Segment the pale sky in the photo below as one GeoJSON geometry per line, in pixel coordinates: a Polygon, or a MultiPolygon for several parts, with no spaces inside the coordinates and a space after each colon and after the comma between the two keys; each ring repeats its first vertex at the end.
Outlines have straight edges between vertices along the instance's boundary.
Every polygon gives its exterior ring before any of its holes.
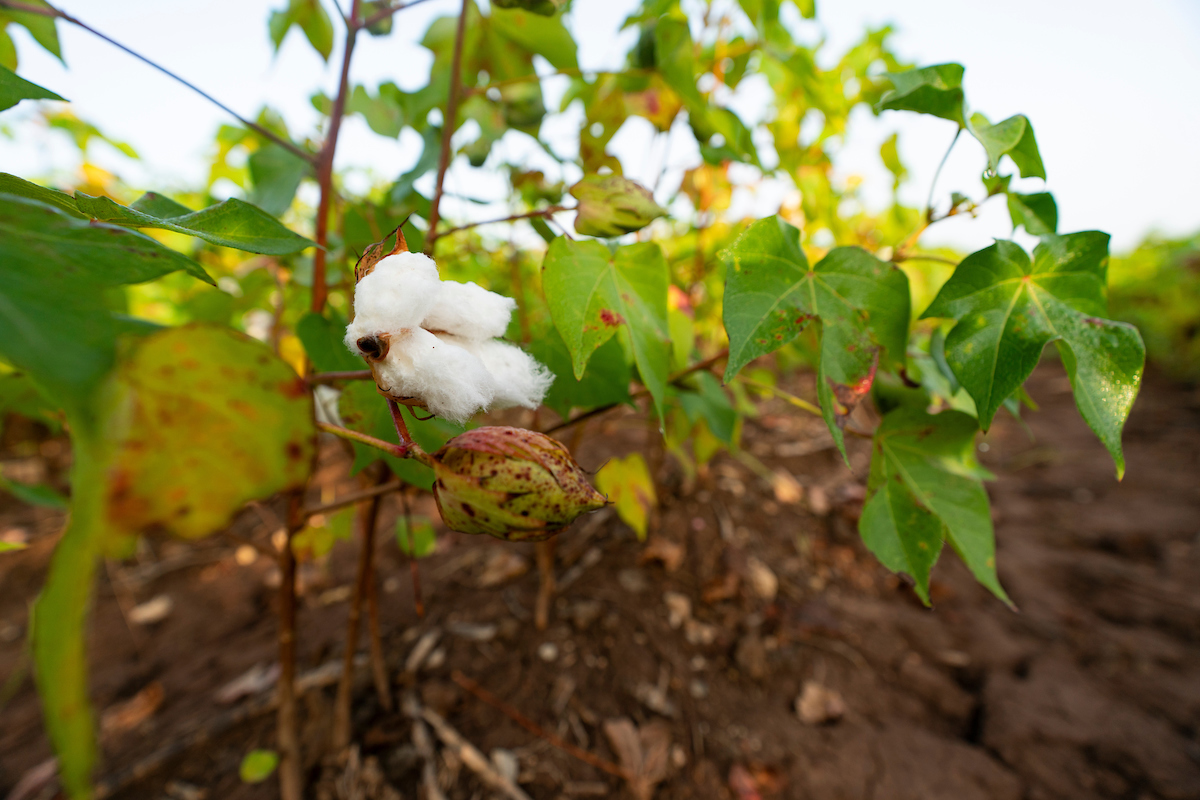
{"type": "MultiPolygon", "coordinates": [[[[1144,0],[1135,6],[1110,0],[1015,0],[1002,4],[963,0],[818,0],[820,22],[795,22],[805,41],[828,40],[825,60],[831,60],[861,35],[865,25],[891,24],[898,30],[892,46],[904,58],[924,65],[956,60],[965,65],[967,103],[996,120],[1021,112],[1031,118],[1059,210],[1060,232],[1097,228],[1114,234],[1114,249],[1127,249],[1152,230],[1178,235],[1200,229],[1200,109],[1200,4],[1192,0],[1144,0]]],[[[61,0],[64,10],[185,76],[249,118],[265,102],[283,113],[295,135],[310,132],[318,117],[307,99],[316,88],[334,93],[343,29],[335,19],[338,46],[326,65],[295,29],[275,57],[265,28],[269,11],[286,0],[104,0],[61,0]]],[[[106,43],[72,26],[59,23],[67,70],[14,27],[23,76],[70,99],[77,114],[141,151],[140,164],[98,147],[97,158],[139,188],[167,190],[200,184],[216,127],[230,120],[207,102],[106,43]]],[[[834,161],[841,175],[863,175],[865,201],[880,206],[890,195],[890,178],[878,160],[879,144],[895,130],[911,176],[901,195],[915,206],[923,203],[935,167],[955,131],[952,123],[896,111],[876,118],[863,111],[834,161]]],[[[458,0],[431,0],[398,15],[391,38],[360,37],[351,80],[371,86],[388,79],[411,91],[425,82],[432,57],[416,44],[433,17],[458,11],[458,0]]],[[[583,69],[619,68],[634,32],[617,33],[635,0],[576,0],[568,23],[580,45],[579,60],[583,69]]],[[[15,139],[0,139],[0,170],[30,177],[74,168],[71,148],[27,124],[32,106],[28,101],[0,117],[15,139]]],[[[415,163],[421,144],[413,132],[385,141],[355,117],[345,127],[337,167],[369,170],[378,180],[391,179],[415,163]]],[[[1003,201],[994,200],[978,220],[949,220],[925,239],[973,249],[1011,232],[1003,201]]],[[[649,146],[649,124],[636,119],[620,132],[612,144],[631,177],[652,181],[664,152],[649,146]]],[[[979,197],[983,149],[964,135],[938,181],[940,198],[955,190],[979,197]]],[[[661,194],[677,186],[682,170],[699,161],[683,135],[672,135],[661,194]]],[[[476,197],[499,197],[502,180],[452,169],[448,189],[476,197]]],[[[546,122],[542,135],[563,152],[573,152],[578,116],[546,122]]],[[[738,207],[750,213],[769,214],[780,197],[765,189],[758,198],[743,197],[738,207]]],[[[511,132],[501,145],[509,158],[536,158],[529,140],[511,132]]],[[[752,83],[735,100],[735,108],[750,119],[762,108],[752,83]]],[[[449,214],[495,215],[495,210],[449,203],[449,214]]],[[[546,81],[548,99],[557,101],[566,84],[565,77],[546,81]]],[[[1013,184],[1025,191],[1040,191],[1041,180],[1013,184]]]]}

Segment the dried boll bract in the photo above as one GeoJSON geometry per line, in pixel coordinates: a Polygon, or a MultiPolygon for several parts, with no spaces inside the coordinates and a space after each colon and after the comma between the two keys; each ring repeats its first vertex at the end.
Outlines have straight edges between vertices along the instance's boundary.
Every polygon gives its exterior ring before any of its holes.
{"type": "Polygon", "coordinates": [[[434,261],[425,255],[408,252],[401,237],[394,252],[381,257],[381,247],[370,248],[356,269],[355,320],[347,327],[345,342],[348,348],[368,361],[380,392],[402,403],[421,406],[446,419],[462,423],[481,410],[519,406],[536,409],[553,381],[553,375],[522,349],[497,339],[506,331],[516,302],[474,284],[440,280],[434,261]]]}

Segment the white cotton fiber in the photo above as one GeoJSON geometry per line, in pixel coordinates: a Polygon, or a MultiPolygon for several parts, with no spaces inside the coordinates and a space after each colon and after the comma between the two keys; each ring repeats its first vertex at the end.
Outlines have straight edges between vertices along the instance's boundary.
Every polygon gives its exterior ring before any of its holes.
{"type": "Polygon", "coordinates": [[[361,354],[356,343],[361,338],[386,332],[395,334],[406,328],[417,328],[434,307],[441,291],[441,284],[435,263],[431,258],[419,253],[404,252],[389,256],[379,261],[371,273],[357,283],[354,301],[355,317],[347,329],[345,340],[347,347],[357,355],[361,354]]]}
{"type": "Polygon", "coordinates": [[[495,380],[479,358],[454,343],[442,340],[418,326],[392,335],[387,356],[375,365],[375,376],[381,390],[393,396],[414,398],[432,413],[457,423],[463,423],[479,410],[489,408],[496,395],[495,380]]]}
{"type": "Polygon", "coordinates": [[[512,299],[487,290],[472,282],[464,283],[445,281],[440,284],[440,293],[432,307],[421,322],[422,327],[432,331],[443,332],[469,340],[478,341],[493,339],[504,335],[517,303],[512,299]]]}
{"type": "Polygon", "coordinates": [[[537,409],[554,380],[554,375],[529,354],[517,346],[500,340],[470,341],[456,337],[438,336],[444,341],[456,343],[479,359],[494,379],[496,391],[491,408],[523,407],[537,409]]]}

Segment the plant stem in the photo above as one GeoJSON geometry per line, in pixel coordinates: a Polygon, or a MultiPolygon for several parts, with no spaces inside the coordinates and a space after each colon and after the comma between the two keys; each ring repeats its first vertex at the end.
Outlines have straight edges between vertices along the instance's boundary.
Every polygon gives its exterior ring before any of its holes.
{"type": "Polygon", "coordinates": [[[381,706],[387,711],[391,711],[393,706],[381,641],[379,615],[378,590],[375,565],[373,560],[368,577],[367,589],[368,631],[369,652],[373,678],[381,706]]]}
{"type": "Polygon", "coordinates": [[[414,445],[403,417],[398,404],[390,398],[387,399],[389,409],[399,441],[403,447],[410,448],[414,445]]]}
{"type": "Polygon", "coordinates": [[[412,525],[410,499],[407,492],[401,492],[401,500],[403,509],[408,547],[408,556],[414,599],[414,608],[419,619],[423,619],[425,612],[421,589],[419,566],[415,554],[415,545],[412,525]]]}
{"type": "Polygon", "coordinates": [[[295,655],[296,599],[295,590],[296,562],[292,547],[292,540],[296,532],[303,528],[306,520],[302,513],[303,503],[303,491],[296,491],[289,495],[285,545],[278,558],[281,573],[278,638],[280,669],[278,688],[279,705],[277,719],[277,745],[280,755],[279,774],[281,800],[303,800],[303,786],[295,688],[295,655]]]}
{"type": "Polygon", "coordinates": [[[316,171],[320,194],[315,225],[315,240],[317,247],[314,254],[311,310],[317,313],[322,313],[327,298],[328,290],[326,283],[326,250],[330,207],[334,191],[332,183],[334,159],[349,87],[349,70],[357,36],[360,29],[359,20],[360,0],[352,0],[340,77],[339,90],[330,112],[330,128],[316,160],[316,171]]]}
{"type": "Polygon", "coordinates": [[[393,480],[370,488],[349,493],[328,503],[312,507],[306,508],[304,512],[307,517],[340,509],[366,499],[396,491],[405,486],[400,480],[393,480]]]}
{"type": "MultiPolygon", "coordinates": [[[[332,738],[333,748],[338,752],[351,744],[351,707],[354,673],[354,657],[358,645],[362,605],[368,593],[367,584],[373,577],[374,535],[381,496],[376,495],[359,505],[356,514],[360,538],[360,547],[356,579],[346,625],[346,640],[344,649],[343,666],[335,702],[332,738]]],[[[385,480],[388,473],[385,468],[379,472],[379,484],[385,480]]]]}
{"type": "Polygon", "coordinates": [[[437,177],[426,237],[425,250],[426,255],[432,255],[438,236],[439,208],[444,189],[444,182],[451,155],[451,139],[456,126],[458,101],[461,90],[461,71],[462,53],[465,35],[466,17],[470,6],[468,0],[463,0],[457,24],[451,71],[449,93],[443,123],[442,137],[437,177]]]}
{"type": "Polygon", "coordinates": [[[893,263],[900,263],[913,260],[934,262],[957,266],[960,262],[957,260],[932,254],[900,254],[892,258],[893,263]]]}
{"type": "Polygon", "coordinates": [[[441,238],[462,231],[485,225],[509,222],[532,218],[544,218],[564,210],[570,210],[560,206],[552,206],[548,208],[491,220],[479,221],[465,224],[442,232],[437,237],[441,238]]]}
{"type": "Polygon", "coordinates": [[[318,421],[316,424],[319,430],[378,449],[397,458],[421,457],[412,451],[420,451],[415,445],[408,446],[393,444],[369,435],[346,428],[318,421]]]}
{"type": "Polygon", "coordinates": [[[536,561],[540,578],[538,595],[535,607],[535,626],[537,630],[544,631],[548,627],[550,606],[556,590],[556,583],[554,573],[554,567],[556,538],[552,538],[535,543],[536,561]]]}
{"type": "Polygon", "coordinates": [[[738,380],[743,383],[754,387],[786,401],[794,406],[817,416],[822,416],[822,411],[818,406],[781,389],[740,375],[738,380]]]}
{"type": "Polygon", "coordinates": [[[306,382],[311,385],[326,384],[342,381],[357,380],[368,380],[373,378],[371,370],[350,370],[348,371],[336,371],[312,374],[306,378],[306,382]]]}
{"type": "Polygon", "coordinates": [[[243,117],[229,107],[187,80],[145,56],[93,28],[77,18],[49,5],[30,5],[12,0],[0,0],[0,8],[60,19],[83,29],[123,51],[185,86],[237,120],[242,125],[310,163],[315,161],[314,155],[262,126],[243,117]]]}
{"type": "Polygon", "coordinates": [[[389,6],[377,12],[373,15],[359,22],[359,28],[368,28],[401,11],[427,1],[428,0],[411,0],[411,2],[394,6],[389,6]]]}
{"type": "Polygon", "coordinates": [[[927,221],[931,219],[933,198],[937,182],[941,172],[963,129],[961,125],[956,131],[954,136],[950,144],[938,165],[932,180],[926,204],[925,212],[923,216],[927,221]]]}

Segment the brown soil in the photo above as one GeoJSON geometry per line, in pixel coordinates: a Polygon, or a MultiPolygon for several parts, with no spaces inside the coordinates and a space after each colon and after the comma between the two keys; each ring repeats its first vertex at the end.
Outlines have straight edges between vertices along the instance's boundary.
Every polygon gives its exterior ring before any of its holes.
{"type": "MultiPolygon", "coordinates": [[[[556,570],[562,586],[545,633],[531,622],[538,584],[533,547],[447,533],[421,568],[427,616],[416,619],[406,563],[389,535],[379,541],[383,644],[395,689],[415,692],[485,753],[501,747],[518,757],[521,786],[534,798],[631,795],[623,782],[552,747],[451,681],[457,669],[560,737],[609,761],[618,760],[604,722],[628,717],[662,758],[659,798],[1031,798],[1200,798],[1200,395],[1151,376],[1127,430],[1128,477],[1117,484],[1109,458],[1079,418],[1060,369],[1041,369],[1029,387],[1043,410],[1027,415],[1035,440],[1008,418],[997,424],[980,459],[999,476],[991,485],[1002,579],[1020,612],[1013,613],[979,587],[952,554],[935,571],[933,610],[922,609],[906,586],[875,563],[854,533],[868,454],[862,441],[852,441],[853,474],[837,461],[818,420],[798,417],[772,402],[745,428],[747,448],[772,470],[788,470],[806,489],[802,500],[779,494],[740,462],[724,456],[694,482],[666,462],[661,513],[648,547],[607,511],[582,521],[559,539],[556,570]],[[433,630],[441,637],[416,677],[403,669],[419,639],[433,630]]],[[[100,773],[113,798],[274,798],[274,782],[246,786],[237,775],[243,754],[274,743],[268,688],[222,705],[215,692],[256,666],[275,662],[273,562],[265,557],[239,565],[230,539],[197,543],[149,542],[136,559],[102,571],[92,619],[92,696],[105,715],[100,773]],[[138,626],[121,612],[163,594],[174,602],[162,622],[138,626]]],[[[0,528],[27,531],[30,549],[0,557],[0,674],[0,736],[0,796],[50,756],[35,694],[22,664],[27,614],[64,518],[4,502],[0,528]]],[[[332,686],[302,695],[303,734],[314,796],[375,798],[416,797],[420,769],[406,716],[382,710],[364,666],[355,695],[355,737],[364,759],[320,759],[332,717],[332,686]]],[[[300,672],[339,659],[356,547],[342,542],[325,564],[304,565],[299,634],[300,672]]],[[[647,439],[635,416],[592,425],[579,457],[588,468],[647,439]]],[[[437,767],[451,799],[498,797],[444,750],[437,767]]],[[[5,451],[5,467],[60,476],[66,456],[52,439],[36,452],[5,451]]],[[[277,523],[268,511],[244,513],[234,531],[266,546],[277,523]]],[[[350,491],[339,448],[329,446],[322,477],[350,491]]],[[[385,503],[381,530],[389,531],[399,508],[394,496],[385,503]]],[[[26,796],[54,797],[53,784],[26,796]]]]}

